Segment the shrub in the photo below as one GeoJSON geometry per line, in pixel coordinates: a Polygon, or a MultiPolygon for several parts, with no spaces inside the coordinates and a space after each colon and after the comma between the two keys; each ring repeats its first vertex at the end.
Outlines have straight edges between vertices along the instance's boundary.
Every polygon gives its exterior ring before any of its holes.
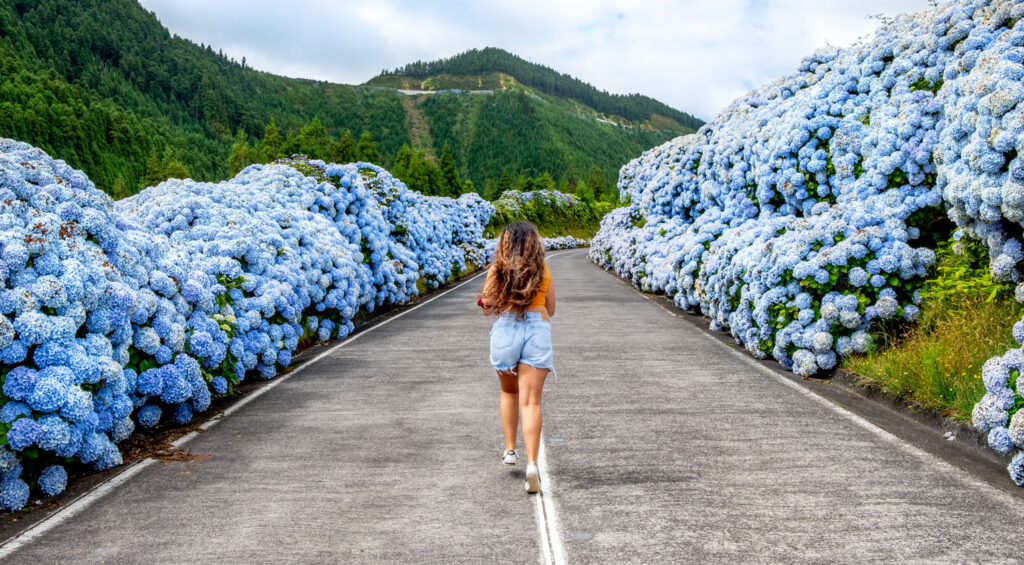
{"type": "Polygon", "coordinates": [[[115,203],[79,172],[26,144],[0,139],[0,271],[6,283],[0,294],[0,474],[0,506],[11,510],[23,507],[33,487],[48,495],[64,489],[67,462],[104,469],[122,462],[118,446],[138,425],[152,426],[167,418],[183,424],[252,373],[268,379],[289,362],[306,330],[324,339],[347,336],[353,329],[352,317],[385,304],[402,304],[423,288],[435,287],[484,258],[483,230],[494,208],[474,194],[454,199],[429,197],[411,191],[381,168],[363,163],[340,165],[311,161],[301,166],[311,177],[286,164],[249,166],[231,181],[215,184],[173,179],[115,203]]]}
{"type": "MultiPolygon", "coordinates": [[[[627,277],[642,289],[669,293],[682,308],[698,309],[711,318],[713,329],[729,330],[755,357],[773,357],[800,375],[809,375],[834,368],[838,357],[868,350],[879,329],[895,320],[916,321],[922,297],[920,290],[935,257],[935,242],[944,240],[942,216],[946,213],[958,230],[955,237],[970,236],[987,245],[993,281],[1020,281],[1024,227],[1024,164],[1017,151],[1024,146],[1023,4],[1006,0],[974,0],[949,3],[920,14],[901,16],[880,28],[870,40],[845,49],[825,47],[803,61],[798,70],[742,96],[697,132],[648,151],[622,169],[618,186],[630,205],[607,214],[591,245],[592,260],[627,277]]],[[[986,363],[986,395],[974,409],[976,427],[993,433],[993,445],[1024,447],[1024,416],[1008,414],[1022,398],[1011,387],[1024,364],[1018,347],[986,363]]],[[[1013,479],[1024,485],[1023,451],[1010,467],[1013,479]]],[[[1013,329],[1017,342],[1024,342],[1024,320],[1013,329]]]]}

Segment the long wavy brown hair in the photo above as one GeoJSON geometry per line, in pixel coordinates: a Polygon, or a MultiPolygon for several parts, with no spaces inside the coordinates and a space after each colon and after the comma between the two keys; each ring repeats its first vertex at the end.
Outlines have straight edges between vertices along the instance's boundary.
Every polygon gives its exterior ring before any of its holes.
{"type": "Polygon", "coordinates": [[[507,225],[499,235],[494,257],[482,295],[492,303],[493,313],[512,312],[522,315],[530,304],[543,279],[545,271],[545,249],[537,229],[529,222],[517,221],[507,225]]]}

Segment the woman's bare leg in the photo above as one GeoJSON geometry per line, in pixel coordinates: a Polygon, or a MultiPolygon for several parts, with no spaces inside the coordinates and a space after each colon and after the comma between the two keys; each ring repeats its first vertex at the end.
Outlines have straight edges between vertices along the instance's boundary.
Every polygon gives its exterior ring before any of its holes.
{"type": "Polygon", "coordinates": [[[545,379],[550,369],[536,368],[521,362],[518,366],[519,384],[519,407],[521,411],[524,441],[526,449],[528,462],[537,462],[542,424],[541,396],[545,379]]]}
{"type": "Polygon", "coordinates": [[[500,387],[500,415],[506,443],[505,451],[515,449],[519,419],[519,390],[518,377],[515,373],[508,371],[499,371],[498,375],[500,387]]]}

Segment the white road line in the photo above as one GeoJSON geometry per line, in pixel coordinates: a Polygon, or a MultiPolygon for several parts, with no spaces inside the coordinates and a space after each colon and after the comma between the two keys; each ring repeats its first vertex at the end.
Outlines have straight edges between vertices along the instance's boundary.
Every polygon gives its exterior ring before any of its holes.
{"type": "MultiPolygon", "coordinates": [[[[97,485],[58,511],[42,520],[0,546],[0,560],[5,559],[17,550],[78,514],[158,460],[149,458],[130,464],[122,471],[97,485]]],[[[353,342],[362,336],[399,318],[475,280],[487,271],[484,270],[447,290],[349,337],[286,374],[274,379],[234,404],[217,417],[206,422],[199,427],[204,431],[210,429],[225,418],[308,367],[353,342]]],[[[200,434],[194,431],[171,443],[174,447],[179,448],[200,434]]]]}
{"type": "MultiPolygon", "coordinates": [[[[566,557],[559,532],[558,518],[553,495],[553,485],[550,475],[547,470],[547,462],[543,431],[541,434],[538,455],[538,464],[542,490],[536,497],[536,510],[542,555],[546,565],[565,565],[566,557]]],[[[565,252],[548,255],[546,260],[556,256],[564,255],[581,248],[576,248],[565,252]]]]}
{"type": "Polygon", "coordinates": [[[538,464],[542,490],[537,496],[537,510],[538,524],[541,536],[542,554],[547,565],[564,565],[566,561],[566,556],[559,532],[559,524],[553,495],[554,491],[554,485],[548,472],[544,437],[542,431],[538,455],[538,464]]]}
{"type": "MultiPolygon", "coordinates": [[[[798,392],[817,403],[837,413],[873,434],[886,443],[901,449],[915,456],[930,467],[937,468],[959,477],[968,484],[983,491],[991,497],[1004,504],[1019,515],[1023,513],[1019,499],[975,477],[969,473],[922,449],[913,445],[862,417],[766,367],[744,351],[727,346],[703,329],[694,327],[698,334],[728,351],[739,360],[798,392]]],[[[631,289],[675,318],[683,317],[659,302],[649,297],[615,275],[614,279],[631,289]]]]}

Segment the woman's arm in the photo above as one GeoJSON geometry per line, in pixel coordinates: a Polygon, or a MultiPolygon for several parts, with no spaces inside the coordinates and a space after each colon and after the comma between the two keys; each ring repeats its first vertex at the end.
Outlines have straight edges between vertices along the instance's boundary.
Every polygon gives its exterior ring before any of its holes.
{"type": "Polygon", "coordinates": [[[547,292],[545,296],[545,307],[547,311],[549,317],[554,315],[556,306],[555,286],[552,280],[549,284],[547,292]]]}
{"type": "Polygon", "coordinates": [[[488,295],[488,291],[491,285],[493,270],[489,269],[485,281],[483,289],[481,293],[481,297],[478,303],[481,307],[483,315],[488,315],[492,312],[493,306],[493,296],[488,295]]]}

